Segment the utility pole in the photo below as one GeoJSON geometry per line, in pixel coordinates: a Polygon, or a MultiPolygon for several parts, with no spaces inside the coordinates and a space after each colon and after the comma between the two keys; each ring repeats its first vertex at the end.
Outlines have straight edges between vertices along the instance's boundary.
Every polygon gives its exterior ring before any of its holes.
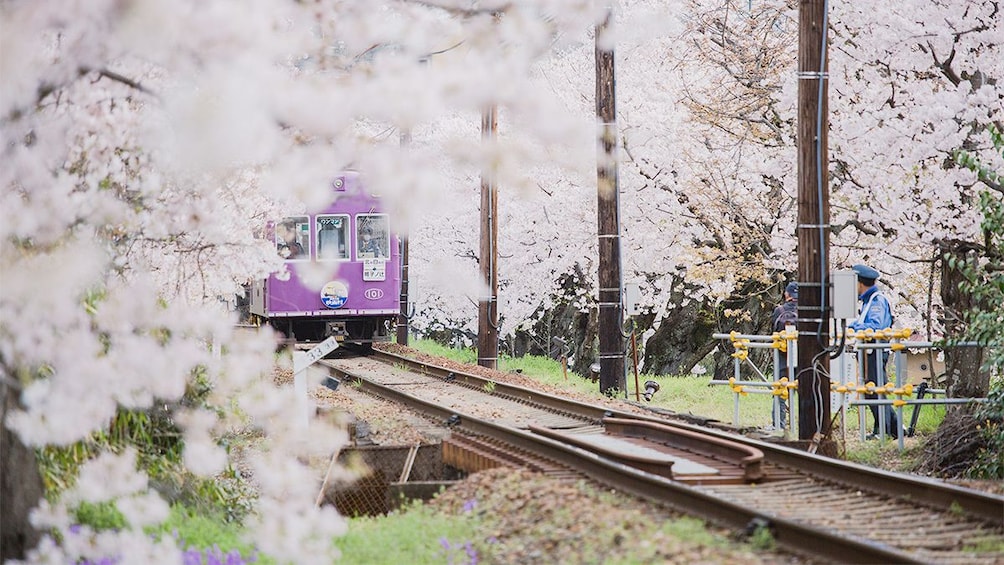
{"type": "MultiPolygon", "coordinates": [[[[498,285],[497,262],[497,233],[498,229],[497,212],[497,189],[494,169],[494,165],[490,165],[482,172],[481,180],[480,268],[482,279],[489,291],[489,297],[482,297],[479,302],[478,365],[493,369],[497,368],[498,338],[497,289],[498,285]]],[[[482,114],[482,143],[493,144],[497,137],[497,124],[498,110],[497,105],[491,104],[482,114]]]]}
{"type": "MultiPolygon", "coordinates": [[[[399,232],[399,253],[401,261],[401,284],[399,302],[400,310],[397,317],[396,330],[396,344],[408,346],[409,322],[409,243],[408,234],[399,232]]],[[[400,139],[400,144],[402,148],[409,146],[412,138],[411,129],[406,129],[401,132],[400,139]]]]}
{"type": "Polygon", "coordinates": [[[798,222],[797,230],[799,287],[798,367],[799,440],[815,440],[817,433],[827,436],[830,431],[830,382],[828,376],[829,358],[826,352],[829,345],[830,306],[828,302],[828,286],[829,270],[828,259],[830,220],[828,178],[828,118],[826,29],[827,17],[825,0],[800,0],[799,15],[798,100],[798,222]],[[817,371],[817,363],[825,370],[817,371]]]}
{"type": "Polygon", "coordinates": [[[613,15],[612,7],[608,7],[604,21],[595,28],[595,93],[596,112],[601,128],[597,158],[599,282],[598,305],[599,356],[600,366],[599,384],[601,393],[611,395],[615,393],[627,394],[625,371],[625,344],[622,335],[622,317],[618,175],[616,148],[617,144],[614,49],[608,31],[613,15]]]}

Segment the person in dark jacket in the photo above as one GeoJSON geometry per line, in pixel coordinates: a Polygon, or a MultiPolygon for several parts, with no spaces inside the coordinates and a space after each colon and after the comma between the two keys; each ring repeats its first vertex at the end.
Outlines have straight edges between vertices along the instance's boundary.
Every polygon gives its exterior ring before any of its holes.
{"type": "MultiPolygon", "coordinates": [[[[780,332],[785,330],[787,325],[796,326],[798,315],[798,283],[793,281],[787,284],[784,291],[784,301],[774,309],[771,316],[771,327],[773,332],[780,332]]],[[[782,352],[779,358],[778,372],[775,376],[775,381],[785,376],[791,382],[796,378],[797,368],[792,366],[789,372],[788,353],[782,352]]],[[[772,425],[782,428],[786,427],[786,418],[788,411],[787,402],[782,398],[780,402],[780,421],[774,420],[772,425]]]]}
{"type": "MultiPolygon", "coordinates": [[[[857,275],[859,299],[861,306],[859,316],[847,326],[855,331],[888,329],[893,325],[893,317],[888,299],[879,292],[876,283],[880,276],[878,270],[862,264],[857,264],[851,268],[857,275]]],[[[891,354],[888,349],[867,349],[865,355],[863,383],[872,382],[882,387],[887,381],[884,369],[891,354]]],[[[885,433],[897,438],[900,431],[895,411],[891,406],[885,406],[885,433]]],[[[875,421],[870,439],[879,435],[880,428],[879,421],[880,407],[873,405],[869,407],[875,421]]],[[[878,395],[865,393],[865,399],[877,399],[878,395]]]]}
{"type": "Polygon", "coordinates": [[[301,258],[304,254],[304,250],[298,239],[296,229],[295,222],[287,220],[280,223],[276,226],[277,244],[277,249],[281,257],[287,260],[291,260],[301,258]]]}

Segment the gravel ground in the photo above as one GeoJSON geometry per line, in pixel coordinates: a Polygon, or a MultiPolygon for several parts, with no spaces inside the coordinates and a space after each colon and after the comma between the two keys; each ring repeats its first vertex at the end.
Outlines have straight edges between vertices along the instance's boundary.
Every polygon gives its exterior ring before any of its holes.
{"type": "Polygon", "coordinates": [[[729,533],[718,529],[705,530],[695,519],[685,519],[632,497],[603,492],[589,482],[557,482],[532,473],[507,469],[498,469],[474,474],[460,484],[446,491],[430,503],[447,514],[478,513],[481,519],[477,538],[488,541],[477,544],[481,560],[488,563],[523,564],[552,563],[570,564],[613,563],[678,563],[682,564],[743,563],[809,563],[792,556],[765,550],[754,550],[750,544],[729,543],[729,533]]]}

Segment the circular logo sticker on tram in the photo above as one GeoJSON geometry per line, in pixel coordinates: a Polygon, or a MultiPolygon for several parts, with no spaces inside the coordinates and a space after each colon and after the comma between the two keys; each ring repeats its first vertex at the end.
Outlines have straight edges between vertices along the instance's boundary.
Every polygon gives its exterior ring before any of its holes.
{"type": "Polygon", "coordinates": [[[346,303],[348,296],[348,289],[346,285],[340,281],[328,281],[321,290],[320,296],[323,303],[327,308],[336,309],[341,307],[346,303]]]}
{"type": "Polygon", "coordinates": [[[384,296],[384,291],[379,288],[369,288],[364,291],[364,297],[370,300],[378,300],[384,296]]]}

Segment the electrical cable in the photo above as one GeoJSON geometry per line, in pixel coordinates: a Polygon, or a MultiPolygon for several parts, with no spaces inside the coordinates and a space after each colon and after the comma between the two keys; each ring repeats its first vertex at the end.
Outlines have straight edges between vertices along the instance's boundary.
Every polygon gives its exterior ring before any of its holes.
{"type": "Polygon", "coordinates": [[[815,151],[816,164],[818,217],[817,226],[819,233],[820,267],[820,298],[819,323],[816,334],[817,342],[825,351],[829,348],[829,344],[822,344],[823,326],[826,321],[825,315],[827,311],[827,266],[828,256],[825,244],[824,206],[823,199],[822,140],[824,83],[826,76],[826,65],[828,26],[828,0],[824,0],[823,7],[823,19],[821,29],[820,59],[817,74],[818,82],[815,151]]]}
{"type": "MultiPolygon", "coordinates": [[[[828,358],[828,350],[823,350],[815,356],[812,361],[812,368],[811,370],[814,375],[829,378],[829,373],[825,366],[822,365],[821,358],[828,358]]],[[[812,390],[813,397],[817,408],[822,406],[825,399],[823,389],[819,386],[815,386],[812,390]]],[[[823,430],[823,417],[822,410],[818,409],[814,411],[815,417],[816,430],[821,433],[823,430]]]]}
{"type": "MultiPolygon", "coordinates": [[[[630,338],[632,333],[636,330],[636,324],[633,317],[630,316],[625,319],[622,315],[620,327],[620,331],[622,338],[626,339],[630,338]],[[625,331],[625,327],[631,328],[627,331],[625,331]]],[[[624,311],[623,304],[622,306],[622,312],[624,311]]]]}
{"type": "Polygon", "coordinates": [[[840,340],[838,346],[830,356],[830,359],[835,359],[842,354],[846,344],[846,338],[847,322],[846,318],[841,320],[840,340]]]}

